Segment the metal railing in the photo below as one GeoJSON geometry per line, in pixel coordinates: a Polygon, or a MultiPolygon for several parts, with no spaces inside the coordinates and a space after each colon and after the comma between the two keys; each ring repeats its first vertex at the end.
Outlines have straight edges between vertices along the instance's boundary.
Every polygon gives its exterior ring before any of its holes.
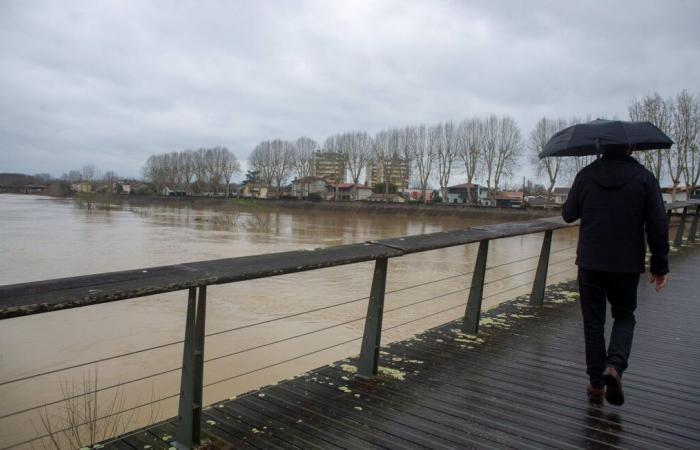
{"type": "MultiPolygon", "coordinates": [[[[71,399],[180,371],[180,391],[109,415],[115,415],[170,399],[179,398],[177,431],[173,445],[187,449],[200,443],[203,388],[215,385],[357,341],[362,340],[357,375],[368,378],[377,374],[382,331],[387,331],[464,307],[463,333],[474,334],[478,332],[482,300],[530,285],[530,305],[542,306],[550,266],[571,262],[575,258],[567,257],[550,263],[550,257],[574,249],[570,247],[551,250],[554,230],[573,226],[556,217],[531,221],[499,224],[454,231],[381,240],[309,251],[297,251],[166,266],[12,285],[0,286],[0,320],[187,289],[188,297],[184,339],[90,361],[49,370],[0,382],[0,387],[94,364],[183,344],[182,365],[74,395],[71,399]],[[369,295],[207,334],[205,329],[207,286],[356,263],[375,260],[373,277],[369,295]],[[204,346],[206,338],[359,302],[369,300],[366,315],[306,332],[205,359],[204,346]],[[238,355],[354,323],[365,320],[363,335],[204,384],[203,364],[238,355]],[[386,281],[389,259],[409,254],[479,242],[474,270],[386,291],[386,281]],[[536,233],[544,233],[540,253],[487,267],[489,244],[492,240],[536,233]],[[465,287],[384,310],[385,296],[470,275],[472,280],[465,287]],[[428,302],[436,301],[468,291],[467,301],[382,329],[384,314],[428,302]],[[534,259],[538,261],[535,267],[486,282],[486,271],[534,259]],[[535,271],[534,279],[484,297],[484,286],[535,271]]],[[[690,207],[695,209],[687,238],[691,243],[696,239],[700,200],[667,204],[667,211],[682,209],[674,243],[678,248],[682,243],[690,207]]],[[[2,414],[0,420],[61,403],[64,398],[2,414]]],[[[21,442],[13,443],[8,449],[51,436],[46,434],[21,442]]],[[[550,273],[550,277],[561,275],[574,269],[570,268],[550,273]]]]}

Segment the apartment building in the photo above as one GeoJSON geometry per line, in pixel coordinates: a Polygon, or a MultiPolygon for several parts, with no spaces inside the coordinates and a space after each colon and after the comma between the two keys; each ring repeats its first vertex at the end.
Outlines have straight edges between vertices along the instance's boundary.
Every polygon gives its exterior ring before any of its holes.
{"type": "Polygon", "coordinates": [[[314,153],[314,176],[321,178],[325,178],[331,184],[335,185],[346,182],[346,167],[345,158],[342,153],[330,152],[319,152],[314,153]]]}

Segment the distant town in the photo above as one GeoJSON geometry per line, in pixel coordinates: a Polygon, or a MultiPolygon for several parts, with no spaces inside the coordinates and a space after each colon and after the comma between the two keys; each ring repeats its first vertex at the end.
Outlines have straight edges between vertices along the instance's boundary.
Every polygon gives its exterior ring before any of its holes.
{"type": "MultiPolygon", "coordinates": [[[[182,197],[232,197],[271,200],[301,200],[331,202],[424,203],[506,208],[555,208],[563,205],[568,195],[570,182],[579,170],[593,161],[596,157],[538,158],[544,146],[555,133],[571,125],[590,120],[542,117],[525,140],[513,117],[492,115],[430,124],[411,125],[383,130],[373,135],[357,130],[328,136],[321,144],[306,135],[294,140],[273,139],[260,142],[248,156],[248,169],[241,182],[231,182],[234,177],[240,179],[241,167],[236,155],[224,146],[151,154],[142,168],[142,179],[124,179],[111,170],[103,173],[89,163],[56,179],[48,174],[25,175],[8,173],[0,174],[0,192],[30,193],[57,196],[89,196],[99,199],[119,195],[182,197]],[[512,178],[529,165],[535,168],[536,182],[526,178],[516,181],[512,178]]],[[[670,135],[676,144],[669,149],[638,152],[634,156],[661,181],[668,180],[670,185],[662,189],[665,202],[700,198],[700,97],[683,90],[674,97],[664,98],[655,94],[632,100],[628,107],[630,120],[651,122],[670,135]]]]}

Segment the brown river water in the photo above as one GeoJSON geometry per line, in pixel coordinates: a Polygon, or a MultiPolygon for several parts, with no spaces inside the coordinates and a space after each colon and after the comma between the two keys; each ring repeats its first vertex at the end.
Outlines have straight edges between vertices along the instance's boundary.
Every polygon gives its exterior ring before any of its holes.
{"type": "MultiPolygon", "coordinates": [[[[72,201],[35,196],[0,195],[0,285],[136,268],[355,243],[382,238],[435,232],[520,219],[517,215],[499,217],[489,213],[467,217],[431,215],[415,216],[311,209],[283,210],[246,206],[223,209],[218,207],[120,206],[110,210],[89,209],[72,201]]],[[[47,413],[52,429],[63,428],[64,398],[81,393],[88,383],[102,388],[125,383],[119,388],[98,392],[99,416],[149,403],[128,413],[115,427],[119,432],[176,415],[178,397],[151,403],[179,392],[180,344],[11,383],[15,379],[183,340],[187,295],[185,291],[0,321],[0,449],[47,433],[40,416],[47,413]],[[10,414],[50,402],[52,406],[10,414]]],[[[204,404],[210,404],[358,353],[361,339],[299,358],[294,357],[361,336],[374,263],[363,263],[212,287],[208,289],[206,333],[211,334],[205,345],[204,404]],[[353,303],[228,332],[223,331],[356,299],[353,303]],[[344,325],[253,350],[246,349],[353,320],[344,325]]],[[[462,316],[470,277],[477,249],[475,244],[390,259],[387,286],[387,293],[385,310],[432,298],[422,303],[385,313],[384,328],[410,322],[382,333],[383,343],[404,339],[426,329],[462,316]]],[[[537,259],[540,248],[543,235],[528,235],[491,242],[488,266],[523,260],[487,271],[484,308],[529,292],[537,259]]],[[[549,283],[574,278],[573,259],[578,229],[570,228],[554,233],[549,283]]],[[[19,447],[43,448],[40,440],[19,447]]]]}

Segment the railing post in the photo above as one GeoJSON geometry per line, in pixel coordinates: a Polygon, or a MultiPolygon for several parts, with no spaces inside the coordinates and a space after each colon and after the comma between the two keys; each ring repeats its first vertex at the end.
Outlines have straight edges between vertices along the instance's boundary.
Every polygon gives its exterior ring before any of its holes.
{"type": "Polygon", "coordinates": [[[357,375],[364,378],[369,378],[377,374],[379,353],[381,342],[381,334],[388,260],[387,258],[379,258],[376,260],[368,307],[357,375]]]}
{"type": "Polygon", "coordinates": [[[700,205],[696,205],[695,208],[695,213],[693,217],[693,220],[691,224],[688,237],[688,241],[693,242],[695,242],[696,238],[697,230],[698,220],[700,213],[700,205]]]}
{"type": "Polygon", "coordinates": [[[196,288],[190,288],[189,292],[184,345],[183,350],[183,365],[182,370],[177,429],[175,439],[172,445],[181,449],[188,449],[200,444],[201,432],[201,417],[203,397],[203,364],[205,333],[206,303],[206,286],[201,286],[199,290],[199,296],[197,296],[196,288]]]}
{"type": "Polygon", "coordinates": [[[542,245],[537,269],[529,301],[530,305],[535,306],[541,306],[543,305],[546,282],[548,269],[552,236],[553,231],[548,229],[545,233],[542,245]]]}
{"type": "Polygon", "coordinates": [[[673,246],[677,248],[682,246],[683,236],[685,226],[687,211],[687,207],[683,207],[682,215],[679,224],[674,241],[673,246]]]}
{"type": "Polygon", "coordinates": [[[465,311],[465,315],[462,326],[462,332],[469,334],[477,334],[479,325],[480,316],[486,268],[487,257],[489,244],[489,240],[480,241],[476,260],[475,267],[471,281],[468,300],[465,311]]]}

